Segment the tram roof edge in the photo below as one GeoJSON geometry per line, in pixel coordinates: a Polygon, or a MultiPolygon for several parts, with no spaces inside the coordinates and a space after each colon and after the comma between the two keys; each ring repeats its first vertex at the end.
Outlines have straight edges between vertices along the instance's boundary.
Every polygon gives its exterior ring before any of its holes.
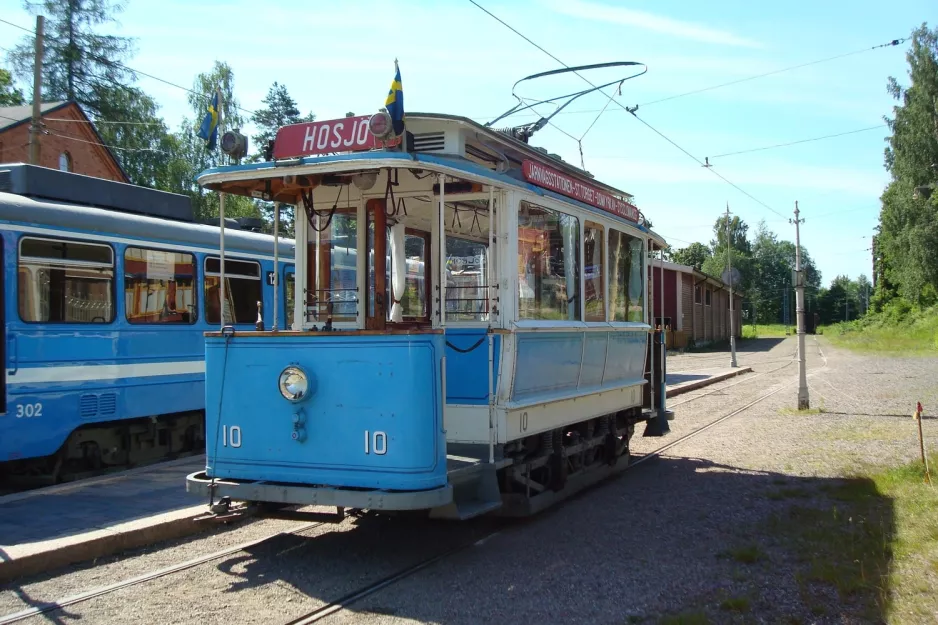
{"type": "MultiPolygon", "coordinates": [[[[347,173],[368,169],[419,167],[485,184],[492,184],[523,189],[532,193],[553,198],[576,205],[586,210],[602,213],[600,209],[533,184],[507,173],[498,173],[467,159],[455,156],[385,151],[369,151],[327,156],[313,156],[294,159],[287,165],[278,165],[271,161],[211,168],[200,173],[195,179],[199,185],[211,190],[233,193],[275,201],[295,203],[297,190],[286,196],[263,197],[244,182],[254,182],[256,189],[262,189],[262,182],[286,176],[314,176],[326,173],[347,173]]],[[[643,225],[631,221],[631,226],[649,235],[658,245],[667,245],[664,238],[643,225]]]]}

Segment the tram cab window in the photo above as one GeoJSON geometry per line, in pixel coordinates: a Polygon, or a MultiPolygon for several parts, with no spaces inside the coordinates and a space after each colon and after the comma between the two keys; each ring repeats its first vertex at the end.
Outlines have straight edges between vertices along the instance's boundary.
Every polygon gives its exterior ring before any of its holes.
{"type": "Polygon", "coordinates": [[[309,255],[308,276],[312,276],[316,284],[310,288],[308,311],[311,321],[321,323],[330,318],[334,321],[356,321],[359,300],[357,280],[358,238],[357,218],[354,213],[337,211],[332,216],[328,225],[323,224],[321,232],[312,231],[309,255]],[[318,235],[318,258],[316,247],[318,235]]]}
{"type": "Polygon", "coordinates": [[[446,303],[447,319],[454,321],[488,321],[489,306],[487,277],[489,268],[488,244],[457,237],[447,236],[446,241],[447,262],[446,273],[446,303]]]}
{"type": "Polygon", "coordinates": [[[522,201],[519,210],[518,235],[519,319],[561,320],[580,320],[579,283],[579,223],[575,217],[527,203],[522,201]]]}
{"type": "Polygon", "coordinates": [[[643,301],[644,297],[644,277],[643,262],[644,246],[642,240],[610,228],[609,237],[610,321],[635,322],[642,322],[644,317],[643,301]]]}
{"type": "Polygon", "coordinates": [[[25,237],[20,241],[18,263],[18,306],[21,319],[26,322],[59,323],[110,323],[114,318],[114,258],[112,248],[107,245],[43,238],[25,237]]]}
{"type": "Polygon", "coordinates": [[[603,226],[586,221],[584,232],[584,264],[585,292],[584,296],[586,321],[601,322],[606,320],[605,307],[605,284],[603,247],[605,234],[603,226]]]}
{"type": "MultiPolygon", "coordinates": [[[[257,302],[262,300],[261,268],[258,262],[225,258],[225,322],[237,324],[254,324],[257,318],[257,302]]],[[[220,276],[220,259],[216,257],[206,257],[205,262],[204,296],[205,302],[205,317],[207,324],[220,324],[219,304],[220,276]]]]}
{"type": "Polygon", "coordinates": [[[124,254],[124,282],[125,316],[130,323],[192,323],[196,322],[195,259],[193,254],[128,247],[124,254]]]}

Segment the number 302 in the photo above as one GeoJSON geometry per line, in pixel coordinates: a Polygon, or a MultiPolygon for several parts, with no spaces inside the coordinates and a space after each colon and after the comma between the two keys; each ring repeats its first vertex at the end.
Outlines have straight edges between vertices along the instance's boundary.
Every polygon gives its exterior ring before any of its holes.
{"type": "Polygon", "coordinates": [[[39,401],[35,403],[17,404],[16,418],[26,418],[41,417],[43,406],[39,401]]]}

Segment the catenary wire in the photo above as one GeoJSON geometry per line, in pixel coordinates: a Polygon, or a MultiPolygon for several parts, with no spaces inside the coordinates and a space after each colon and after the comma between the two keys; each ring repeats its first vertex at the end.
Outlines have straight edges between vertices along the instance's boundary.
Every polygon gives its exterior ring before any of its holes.
{"type": "MultiPolygon", "coordinates": [[[[782,214],[744,190],[695,156],[641,118],[636,115],[637,105],[633,108],[626,107],[604,91],[599,91],[618,106],[629,113],[647,127],[706,169],[757,203],[779,216],[785,218],[782,214]]],[[[500,23],[568,69],[592,87],[596,87],[591,81],[565,63],[557,57],[497,16],[486,9],[474,0],[468,0],[474,5],[500,23]]]]}
{"type": "Polygon", "coordinates": [[[864,132],[889,126],[887,124],[877,124],[879,125],[816,137],[778,144],[754,148],[709,156],[709,159],[721,158],[731,156],[774,149],[783,147],[812,142],[864,132]]]}

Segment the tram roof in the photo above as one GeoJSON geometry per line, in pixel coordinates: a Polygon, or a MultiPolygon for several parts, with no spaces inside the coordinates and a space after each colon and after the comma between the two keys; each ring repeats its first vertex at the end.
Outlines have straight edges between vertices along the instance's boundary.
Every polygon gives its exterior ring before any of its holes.
{"type": "MultiPolygon", "coordinates": [[[[413,135],[413,152],[396,149],[376,148],[340,153],[324,153],[315,149],[287,151],[288,157],[277,158],[278,146],[274,147],[275,160],[210,168],[197,175],[196,181],[205,188],[263,199],[294,203],[300,189],[315,185],[315,176],[327,174],[352,174],[367,170],[391,168],[412,168],[419,163],[427,169],[484,184],[496,183],[564,201],[601,214],[611,214],[594,205],[527,180],[522,170],[526,161],[542,165],[578,183],[606,194],[616,203],[637,211],[631,203],[633,195],[597,180],[590,173],[509,134],[511,129],[491,129],[463,116],[431,113],[407,113],[407,131],[413,135]]],[[[299,133],[306,133],[307,138],[324,128],[326,137],[340,123],[348,124],[366,117],[358,117],[297,124],[280,128],[277,141],[287,143],[292,134],[293,144],[304,143],[299,133]]],[[[645,232],[660,244],[666,244],[665,240],[646,226],[633,222],[633,226],[645,232]]]]}

